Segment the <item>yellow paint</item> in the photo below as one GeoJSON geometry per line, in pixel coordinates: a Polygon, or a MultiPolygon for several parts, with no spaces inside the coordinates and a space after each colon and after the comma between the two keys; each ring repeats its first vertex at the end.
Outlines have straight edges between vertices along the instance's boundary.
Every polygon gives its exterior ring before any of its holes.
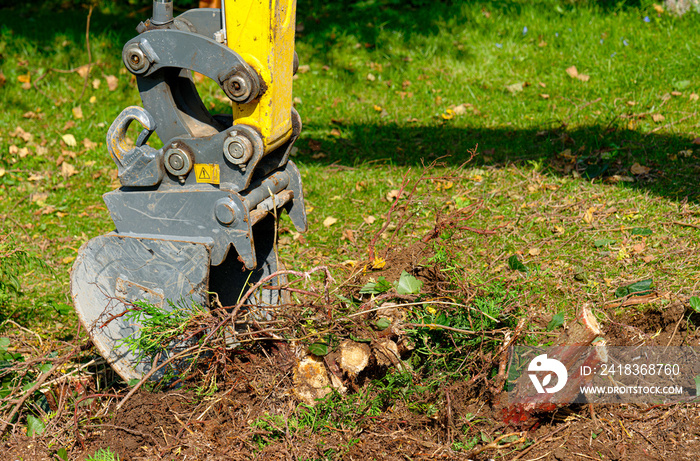
{"type": "Polygon", "coordinates": [[[225,0],[225,8],[227,45],[238,53],[262,78],[267,89],[262,97],[246,104],[233,104],[233,115],[235,123],[250,125],[258,129],[262,134],[266,153],[277,147],[291,137],[292,82],[296,4],[296,0],[225,0]]]}
{"type": "Polygon", "coordinates": [[[220,184],[220,169],[218,164],[195,164],[194,167],[196,181],[197,183],[220,184]]]}

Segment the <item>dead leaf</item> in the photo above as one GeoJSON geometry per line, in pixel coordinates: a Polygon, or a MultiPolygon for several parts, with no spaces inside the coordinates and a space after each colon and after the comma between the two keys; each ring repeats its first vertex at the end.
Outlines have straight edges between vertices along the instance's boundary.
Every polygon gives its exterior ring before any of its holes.
{"type": "Polygon", "coordinates": [[[583,219],[587,224],[590,224],[593,220],[593,216],[597,208],[595,207],[589,207],[584,214],[583,219]]]}
{"type": "Polygon", "coordinates": [[[320,151],[322,147],[320,141],[314,139],[310,139],[308,143],[309,147],[312,151],[316,152],[320,151]]]}
{"type": "Polygon", "coordinates": [[[37,118],[38,116],[35,112],[31,111],[26,111],[22,116],[23,118],[32,119],[37,118]]]}
{"type": "Polygon", "coordinates": [[[4,86],[4,85],[6,82],[6,78],[0,69],[0,87],[4,86]]]}
{"type": "Polygon", "coordinates": [[[318,152],[318,153],[311,155],[312,159],[316,160],[327,157],[326,156],[326,154],[322,153],[323,152],[318,152]]]}
{"type": "Polygon", "coordinates": [[[664,8],[662,5],[658,4],[654,4],[653,7],[657,14],[663,14],[664,12],[664,8]]]}
{"type": "Polygon", "coordinates": [[[663,115],[659,114],[652,114],[652,120],[657,123],[662,121],[666,119],[665,118],[663,115]]]}
{"type": "Polygon", "coordinates": [[[31,194],[31,201],[43,206],[48,198],[48,193],[42,192],[39,192],[31,194]]]}
{"type": "Polygon", "coordinates": [[[389,202],[396,200],[400,195],[400,191],[395,189],[396,190],[391,190],[391,191],[387,193],[386,198],[389,202]]]}
{"type": "Polygon", "coordinates": [[[36,149],[36,155],[39,156],[43,156],[47,154],[49,149],[43,146],[37,146],[36,149]]]}
{"type": "Polygon", "coordinates": [[[20,147],[18,154],[20,158],[26,158],[29,153],[29,149],[26,147],[22,147],[21,149],[20,147]]]}
{"type": "Polygon", "coordinates": [[[94,95],[90,97],[89,102],[91,104],[95,104],[97,101],[96,95],[95,97],[94,95]]]}
{"type": "Polygon", "coordinates": [[[587,82],[590,80],[590,76],[586,74],[580,74],[576,77],[581,81],[583,82],[587,82]]]}
{"type": "Polygon", "coordinates": [[[409,87],[412,83],[408,80],[404,80],[402,83],[402,89],[404,89],[404,90],[409,87]]]}
{"type": "Polygon", "coordinates": [[[329,216],[324,219],[323,224],[325,227],[329,227],[336,223],[338,221],[336,218],[329,216]]]}
{"type": "Polygon", "coordinates": [[[4,168],[0,167],[0,177],[2,177],[6,174],[6,170],[4,168]]]}
{"type": "Polygon", "coordinates": [[[298,68],[297,72],[302,74],[306,73],[310,71],[310,65],[300,65],[298,68]]]}
{"type": "Polygon", "coordinates": [[[33,173],[28,177],[28,181],[38,181],[43,179],[45,178],[41,175],[33,174],[33,173]]]}
{"type": "Polygon", "coordinates": [[[446,112],[440,115],[443,120],[450,120],[454,118],[455,113],[453,110],[449,109],[447,109],[446,112]]]}
{"type": "Polygon", "coordinates": [[[67,256],[62,259],[63,264],[69,264],[75,260],[75,256],[67,256]]]}
{"type": "Polygon", "coordinates": [[[539,248],[530,248],[528,251],[529,255],[534,256],[540,255],[541,251],[541,249],[539,248]]]}
{"type": "Polygon", "coordinates": [[[343,237],[350,241],[352,244],[356,244],[356,240],[354,236],[354,231],[350,229],[345,229],[343,232],[343,237]]]}
{"type": "Polygon", "coordinates": [[[375,105],[374,104],[373,109],[378,112],[382,112],[383,108],[382,107],[378,105],[375,105]]]}
{"type": "Polygon", "coordinates": [[[88,74],[90,70],[90,65],[88,64],[84,64],[86,65],[81,66],[74,70],[79,74],[80,78],[85,78],[88,74]]]}
{"type": "Polygon", "coordinates": [[[643,166],[638,163],[634,163],[631,167],[630,170],[633,175],[639,175],[648,174],[651,170],[651,168],[644,166],[643,166]]]}
{"type": "Polygon", "coordinates": [[[578,74],[578,72],[576,66],[572,66],[566,69],[566,73],[572,78],[577,78],[578,74]]]}
{"type": "Polygon", "coordinates": [[[94,142],[87,138],[84,138],[82,142],[85,148],[89,150],[91,150],[97,147],[98,145],[98,143],[94,142]]]}
{"type": "Polygon", "coordinates": [[[374,270],[378,270],[384,268],[386,265],[386,260],[383,258],[379,257],[375,257],[372,262],[372,264],[371,268],[374,270]]]}
{"type": "Polygon", "coordinates": [[[693,93],[689,96],[689,100],[692,101],[697,101],[700,97],[698,94],[694,93],[693,93]]]}
{"type": "Polygon", "coordinates": [[[117,89],[118,85],[118,80],[116,76],[110,75],[104,76],[107,83],[109,91],[114,91],[117,89]]]}
{"type": "Polygon", "coordinates": [[[546,84],[542,82],[538,82],[538,85],[543,88],[546,88],[546,84]]]}
{"type": "Polygon", "coordinates": [[[682,94],[682,92],[678,91],[672,91],[671,94],[673,96],[681,96],[682,94]]]}
{"type": "Polygon", "coordinates": [[[700,137],[698,137],[696,138],[692,141],[692,144],[700,144],[700,137]]]}
{"type": "Polygon", "coordinates": [[[76,174],[77,170],[70,164],[64,161],[61,165],[61,173],[65,179],[66,178],[76,174]]]}
{"type": "Polygon", "coordinates": [[[332,129],[330,133],[333,136],[339,137],[341,136],[341,132],[337,129],[332,129]]]}
{"type": "Polygon", "coordinates": [[[18,146],[14,145],[10,145],[9,148],[9,154],[12,155],[16,155],[19,151],[19,150],[18,146]]]}
{"type": "Polygon", "coordinates": [[[62,136],[62,138],[66,145],[70,147],[73,147],[77,146],[77,142],[73,134],[67,134],[62,136]]]}
{"type": "Polygon", "coordinates": [[[12,137],[18,137],[24,141],[26,142],[30,142],[32,140],[33,136],[32,134],[27,132],[24,130],[19,126],[17,126],[14,131],[10,133],[11,138],[12,137]]]}
{"type": "Polygon", "coordinates": [[[543,99],[548,99],[550,98],[549,94],[540,94],[540,97],[543,99]]]}
{"type": "Polygon", "coordinates": [[[376,79],[376,78],[372,73],[368,73],[366,77],[367,80],[370,81],[375,81],[376,79]]]}
{"type": "Polygon", "coordinates": [[[31,74],[29,73],[25,73],[27,74],[22,74],[17,77],[17,79],[20,83],[24,83],[26,84],[31,82],[31,74]]]}
{"type": "Polygon", "coordinates": [[[373,224],[376,220],[376,219],[374,216],[370,215],[369,216],[363,217],[363,221],[367,224],[369,225],[373,224]]]}
{"type": "Polygon", "coordinates": [[[656,258],[652,255],[647,255],[642,258],[644,262],[648,263],[654,260],[656,258]]]}
{"type": "Polygon", "coordinates": [[[101,80],[96,78],[94,78],[91,84],[93,89],[98,90],[101,84],[101,80]]]}
{"type": "Polygon", "coordinates": [[[644,242],[640,242],[632,247],[633,252],[637,254],[641,253],[645,250],[646,246],[644,242]]]}
{"type": "Polygon", "coordinates": [[[509,85],[506,86],[507,91],[508,91],[512,94],[514,94],[523,91],[524,87],[524,83],[520,82],[509,85]]]}
{"type": "Polygon", "coordinates": [[[77,106],[72,108],[72,113],[75,119],[81,119],[83,118],[83,114],[81,106],[77,106]]]}
{"type": "Polygon", "coordinates": [[[634,101],[628,101],[625,103],[629,106],[635,106],[637,103],[634,101]]]}
{"type": "Polygon", "coordinates": [[[547,42],[546,41],[542,41],[538,43],[538,47],[545,47],[547,46],[547,42]]]}

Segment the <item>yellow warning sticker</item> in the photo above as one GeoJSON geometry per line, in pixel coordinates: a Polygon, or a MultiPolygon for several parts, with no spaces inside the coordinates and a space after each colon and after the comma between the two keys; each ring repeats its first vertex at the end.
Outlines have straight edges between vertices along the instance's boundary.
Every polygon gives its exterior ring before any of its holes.
{"type": "Polygon", "coordinates": [[[196,182],[199,183],[220,184],[220,168],[218,164],[195,164],[194,167],[196,182]]]}

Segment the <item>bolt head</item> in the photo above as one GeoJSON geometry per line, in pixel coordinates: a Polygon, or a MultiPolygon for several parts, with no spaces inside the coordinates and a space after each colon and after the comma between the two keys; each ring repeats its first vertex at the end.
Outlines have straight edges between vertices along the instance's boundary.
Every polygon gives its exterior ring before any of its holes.
{"type": "Polygon", "coordinates": [[[169,163],[172,168],[176,170],[181,170],[184,165],[184,160],[180,154],[179,153],[175,153],[169,157],[169,163]]]}
{"type": "Polygon", "coordinates": [[[176,147],[171,147],[166,150],[164,157],[164,164],[167,171],[173,175],[178,176],[184,176],[192,169],[192,161],[189,155],[181,149],[176,147]]]}
{"type": "Polygon", "coordinates": [[[251,95],[252,89],[251,81],[244,75],[239,73],[234,75],[227,80],[225,84],[225,87],[229,96],[236,102],[243,102],[248,100],[251,95]]]}
{"type": "Polygon", "coordinates": [[[243,164],[251,158],[253,153],[253,147],[251,142],[247,137],[240,135],[235,135],[233,136],[229,136],[225,141],[223,147],[223,152],[226,159],[230,162],[237,165],[243,164]]]}
{"type": "Polygon", "coordinates": [[[231,225],[235,220],[235,215],[236,213],[234,205],[230,199],[222,199],[216,202],[215,209],[215,215],[217,220],[221,223],[225,225],[231,225]]]}

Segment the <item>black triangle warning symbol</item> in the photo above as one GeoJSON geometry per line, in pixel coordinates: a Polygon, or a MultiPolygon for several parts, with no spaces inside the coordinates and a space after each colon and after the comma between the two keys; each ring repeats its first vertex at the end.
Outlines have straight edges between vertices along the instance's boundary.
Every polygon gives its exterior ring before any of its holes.
{"type": "Polygon", "coordinates": [[[202,179],[207,180],[211,179],[211,177],[208,172],[207,169],[208,168],[202,168],[198,177],[198,179],[202,179]]]}

